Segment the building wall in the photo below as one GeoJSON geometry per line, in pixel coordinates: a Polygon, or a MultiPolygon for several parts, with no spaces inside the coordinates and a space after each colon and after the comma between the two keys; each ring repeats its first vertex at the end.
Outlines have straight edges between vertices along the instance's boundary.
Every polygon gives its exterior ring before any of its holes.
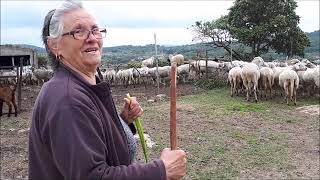
{"type": "Polygon", "coordinates": [[[0,56],[22,56],[29,55],[30,57],[30,61],[31,65],[37,68],[38,68],[38,60],[35,51],[31,49],[18,47],[12,46],[0,46],[0,56]]]}

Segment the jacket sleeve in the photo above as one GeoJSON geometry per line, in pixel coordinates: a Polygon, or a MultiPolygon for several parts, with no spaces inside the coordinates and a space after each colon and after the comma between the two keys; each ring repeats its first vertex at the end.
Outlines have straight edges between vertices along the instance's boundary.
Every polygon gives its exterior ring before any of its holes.
{"type": "Polygon", "coordinates": [[[115,179],[120,180],[166,180],[165,168],[162,160],[156,160],[147,164],[132,164],[128,166],[124,165],[116,166],[108,166],[106,159],[108,155],[108,150],[104,142],[105,137],[101,122],[100,123],[98,116],[90,108],[73,105],[61,105],[54,114],[52,112],[48,122],[49,141],[47,142],[57,168],[66,179],[94,179],[111,180],[115,179]]]}

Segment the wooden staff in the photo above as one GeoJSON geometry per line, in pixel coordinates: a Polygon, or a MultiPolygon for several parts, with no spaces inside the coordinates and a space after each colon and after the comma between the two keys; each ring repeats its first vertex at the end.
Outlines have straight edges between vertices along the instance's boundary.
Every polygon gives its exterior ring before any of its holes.
{"type": "Polygon", "coordinates": [[[171,150],[175,150],[177,149],[177,145],[176,128],[176,65],[177,67],[176,63],[172,63],[171,66],[171,77],[170,94],[170,138],[171,150]]]}

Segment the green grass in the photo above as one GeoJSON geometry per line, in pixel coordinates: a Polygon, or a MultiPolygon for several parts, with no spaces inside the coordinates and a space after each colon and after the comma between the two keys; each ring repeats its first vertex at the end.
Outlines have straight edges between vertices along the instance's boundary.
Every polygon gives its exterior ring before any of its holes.
{"type": "Polygon", "coordinates": [[[255,103],[248,102],[244,101],[242,97],[237,97],[233,98],[228,95],[228,89],[226,88],[221,88],[219,89],[211,90],[205,93],[189,96],[181,98],[179,102],[184,103],[188,103],[193,104],[200,109],[207,110],[211,109],[216,110],[214,109],[219,109],[223,115],[229,114],[235,111],[248,112],[260,112],[266,110],[266,108],[263,104],[255,103]]]}
{"type": "Polygon", "coordinates": [[[184,149],[189,152],[188,161],[188,177],[191,179],[230,179],[238,176],[239,174],[237,167],[233,165],[233,160],[231,156],[229,156],[231,150],[227,146],[224,141],[225,137],[217,135],[218,136],[214,136],[209,132],[201,132],[201,137],[207,140],[193,143],[189,143],[184,149]],[[211,138],[206,138],[209,136],[211,138]]]}
{"type": "MultiPolygon", "coordinates": [[[[251,102],[246,102],[243,97],[230,97],[229,92],[229,88],[225,87],[223,88],[213,89],[201,94],[199,94],[183,97],[178,99],[178,103],[187,104],[192,104],[199,111],[206,113],[210,117],[220,117],[228,115],[237,114],[240,112],[256,112],[265,114],[269,114],[273,111],[282,111],[293,110],[299,106],[312,105],[319,104],[319,98],[310,97],[308,98],[298,99],[298,106],[289,106],[285,103],[283,103],[281,99],[265,101],[263,100],[257,103],[251,102]]],[[[282,117],[277,118],[271,114],[269,118],[277,120],[278,118],[282,119],[282,117]]],[[[286,119],[287,123],[291,123],[295,121],[295,120],[286,119]]]]}
{"type": "MultiPolygon", "coordinates": [[[[298,106],[289,106],[280,99],[275,99],[267,101],[251,102],[246,102],[243,97],[230,97],[229,92],[229,88],[220,88],[211,90],[198,94],[180,97],[178,98],[177,105],[182,105],[177,113],[184,114],[189,119],[182,119],[179,123],[191,123],[194,128],[181,130],[184,131],[192,131],[191,135],[179,135],[186,142],[180,142],[181,147],[188,153],[188,170],[186,179],[233,179],[242,178],[241,173],[243,170],[249,172],[254,169],[256,177],[259,177],[270,172],[290,178],[295,176],[296,167],[290,157],[290,151],[288,146],[290,135],[284,132],[279,132],[271,127],[284,126],[292,126],[298,123],[303,123],[304,118],[292,114],[295,109],[300,106],[319,104],[318,98],[310,98],[298,99],[298,106]],[[258,124],[262,124],[260,128],[258,124]]],[[[144,108],[146,114],[151,118],[153,122],[166,121],[168,117],[169,102],[164,102],[159,104],[150,105],[144,108]]],[[[158,146],[154,150],[157,154],[161,152],[162,148],[167,147],[168,141],[155,136],[155,141],[160,141],[158,146]]],[[[319,122],[313,124],[319,127],[319,122]]],[[[150,121],[148,126],[153,126],[150,121]]]]}

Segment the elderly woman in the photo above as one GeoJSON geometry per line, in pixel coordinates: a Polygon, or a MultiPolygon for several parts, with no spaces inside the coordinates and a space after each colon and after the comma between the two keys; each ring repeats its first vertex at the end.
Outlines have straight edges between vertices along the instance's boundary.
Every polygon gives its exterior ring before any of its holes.
{"type": "Polygon", "coordinates": [[[42,34],[44,44],[55,68],[55,73],[52,79],[43,85],[35,103],[29,141],[29,179],[52,179],[56,180],[65,179],[88,179],[155,180],[178,179],[184,176],[186,172],[186,156],[185,151],[164,149],[161,154],[160,159],[144,164],[131,163],[135,148],[132,131],[136,131],[133,125],[134,119],[142,115],[142,110],[135,98],[130,101],[126,99],[119,117],[112,98],[109,85],[96,79],[95,72],[101,61],[102,48],[106,30],[98,26],[95,20],[82,6],[80,2],[66,1],[58,8],[49,12],[45,18],[42,34]]]}

